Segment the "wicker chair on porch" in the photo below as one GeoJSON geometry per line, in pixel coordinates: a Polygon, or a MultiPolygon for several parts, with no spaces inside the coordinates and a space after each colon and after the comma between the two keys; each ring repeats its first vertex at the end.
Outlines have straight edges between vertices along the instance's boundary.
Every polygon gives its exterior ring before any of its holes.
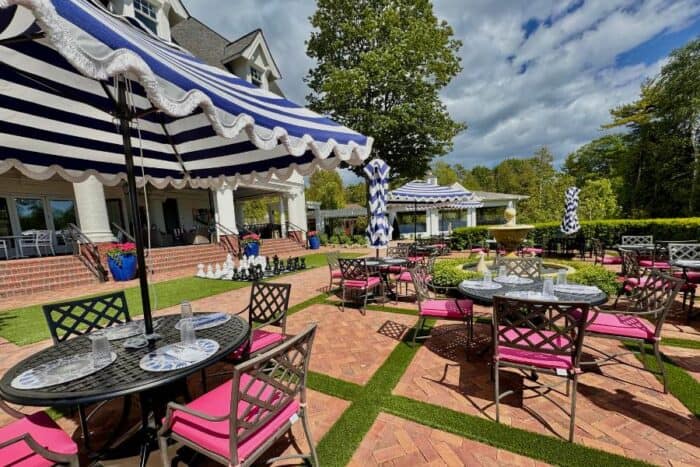
{"type": "MultiPolygon", "coordinates": [[[[570,395],[571,400],[569,434],[568,438],[571,443],[574,438],[577,383],[580,370],[579,362],[583,344],[584,330],[590,305],[583,302],[543,302],[508,298],[497,296],[494,298],[493,317],[493,356],[494,396],[496,412],[496,421],[500,423],[500,399],[512,393],[512,389],[501,394],[499,373],[501,368],[514,368],[523,372],[542,372],[566,378],[566,395],[570,395]]],[[[543,387],[551,391],[560,385],[550,386],[539,384],[535,388],[527,387],[548,398],[547,392],[537,390],[543,387]]]]}
{"type": "Polygon", "coordinates": [[[293,423],[300,419],[310,448],[310,453],[272,458],[268,462],[294,458],[303,458],[315,466],[319,465],[314,443],[310,433],[306,403],[306,390],[308,367],[316,327],[313,323],[303,332],[266,352],[235,367],[232,379],[199,397],[186,405],[169,402],[164,422],[158,434],[163,467],[171,467],[168,451],[168,440],[174,440],[215,461],[224,465],[245,467],[253,464],[280,438],[290,432],[293,423]]]}
{"type": "MultiPolygon", "coordinates": [[[[667,377],[663,361],[659,352],[659,346],[663,324],[674,302],[676,296],[683,284],[683,280],[672,277],[657,270],[652,270],[643,284],[637,284],[630,292],[630,298],[625,310],[611,310],[593,309],[590,314],[585,333],[592,336],[625,341],[632,341],[638,343],[642,356],[645,352],[645,345],[653,345],[654,354],[660,371],[656,372],[639,366],[634,367],[662,376],[664,389],[667,393],[667,377]]],[[[590,365],[600,366],[611,363],[630,365],[618,358],[622,355],[632,353],[628,351],[614,354],[609,354],[591,345],[586,346],[598,352],[603,357],[592,361],[581,362],[581,366],[590,365]]]]}

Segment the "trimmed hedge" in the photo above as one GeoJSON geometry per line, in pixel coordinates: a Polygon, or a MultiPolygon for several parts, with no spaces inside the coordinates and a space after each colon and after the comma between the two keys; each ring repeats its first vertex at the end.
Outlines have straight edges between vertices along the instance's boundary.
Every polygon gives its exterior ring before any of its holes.
{"type": "Polygon", "coordinates": [[[433,271],[432,278],[432,285],[439,287],[456,287],[462,280],[477,279],[482,278],[482,274],[475,271],[460,269],[463,265],[473,266],[478,263],[478,259],[469,258],[471,259],[449,259],[436,261],[433,271]]]}
{"type": "MultiPolygon", "coordinates": [[[[653,235],[655,240],[677,240],[700,239],[700,216],[691,218],[645,219],[619,219],[588,221],[581,222],[581,229],[579,233],[587,239],[598,238],[608,247],[620,243],[622,235],[653,235]]],[[[474,245],[482,245],[486,239],[491,238],[487,226],[479,226],[475,227],[466,227],[454,229],[452,236],[452,246],[456,249],[464,249],[474,245]]],[[[546,223],[534,224],[535,228],[528,234],[528,240],[537,244],[544,244],[548,238],[563,236],[559,229],[560,222],[550,222],[546,223]]]]}

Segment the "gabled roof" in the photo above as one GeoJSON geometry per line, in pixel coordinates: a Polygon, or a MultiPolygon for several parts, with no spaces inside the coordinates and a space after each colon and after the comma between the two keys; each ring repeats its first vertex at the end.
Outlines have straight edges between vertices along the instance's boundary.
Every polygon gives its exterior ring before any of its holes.
{"type": "Polygon", "coordinates": [[[243,57],[249,60],[252,59],[253,54],[259,46],[266,60],[270,65],[270,70],[276,79],[281,79],[281,73],[272,55],[262,30],[256,29],[235,40],[228,43],[225,48],[222,63],[227,63],[240,57],[243,57]]]}
{"type": "Polygon", "coordinates": [[[173,42],[186,49],[209,65],[224,69],[222,59],[226,46],[229,42],[229,40],[196,18],[190,16],[189,18],[175,25],[171,29],[171,35],[173,42]]]}

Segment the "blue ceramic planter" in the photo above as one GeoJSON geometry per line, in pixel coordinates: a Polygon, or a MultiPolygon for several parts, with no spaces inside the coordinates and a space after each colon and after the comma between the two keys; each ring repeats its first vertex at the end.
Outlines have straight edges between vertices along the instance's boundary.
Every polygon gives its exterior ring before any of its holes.
{"type": "Polygon", "coordinates": [[[244,248],[244,252],[246,256],[258,256],[259,254],[259,243],[255,242],[257,243],[248,243],[244,248]]]}
{"type": "Polygon", "coordinates": [[[310,249],[315,250],[320,248],[320,240],[318,236],[313,236],[308,238],[309,245],[310,249]]]}
{"type": "Polygon", "coordinates": [[[121,257],[121,266],[113,259],[108,257],[108,266],[114,280],[117,281],[127,281],[136,277],[137,264],[136,255],[125,255],[121,257]]]}

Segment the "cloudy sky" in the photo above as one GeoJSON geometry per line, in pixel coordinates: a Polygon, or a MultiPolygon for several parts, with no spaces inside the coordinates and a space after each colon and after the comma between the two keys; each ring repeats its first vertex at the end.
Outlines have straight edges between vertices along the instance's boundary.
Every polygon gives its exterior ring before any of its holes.
{"type": "MultiPolygon", "coordinates": [[[[442,93],[453,118],[467,123],[470,128],[456,138],[454,151],[445,158],[469,167],[477,164],[494,165],[504,158],[529,156],[540,146],[547,145],[560,163],[568,153],[601,134],[600,125],[608,121],[610,107],[636,99],[641,81],[658,73],[669,52],[700,34],[700,0],[528,0],[516,1],[494,0],[434,0],[436,14],[449,22],[464,45],[460,51],[464,70],[442,93]]],[[[305,54],[305,41],[310,35],[309,17],[315,9],[314,0],[184,0],[191,13],[232,40],[257,27],[262,28],[283,75],[281,86],[290,99],[302,103],[308,91],[302,79],[313,63],[305,54]]]]}

